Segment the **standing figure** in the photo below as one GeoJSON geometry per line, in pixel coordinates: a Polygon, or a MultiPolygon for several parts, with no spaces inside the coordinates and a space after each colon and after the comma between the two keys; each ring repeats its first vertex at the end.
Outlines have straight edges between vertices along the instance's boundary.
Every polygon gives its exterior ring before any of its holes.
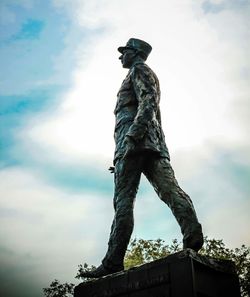
{"type": "Polygon", "coordinates": [[[118,51],[122,54],[119,58],[123,67],[129,69],[128,73],[121,86],[117,96],[117,103],[114,111],[116,119],[114,136],[116,145],[113,168],[115,183],[114,204],[115,214],[111,229],[107,252],[99,267],[89,272],[82,274],[82,276],[95,278],[123,270],[123,262],[125,254],[133,229],[134,222],[133,217],[133,207],[140,180],[141,174],[145,175],[154,188],[160,199],[168,205],[180,226],[183,237],[183,248],[190,248],[197,251],[203,246],[203,237],[201,225],[198,221],[191,199],[179,186],[170,163],[170,159],[161,125],[161,119],[159,106],[160,98],[160,91],[158,78],[145,62],[152,49],[148,43],[139,39],[131,38],[124,47],[119,47],[118,51]]]}

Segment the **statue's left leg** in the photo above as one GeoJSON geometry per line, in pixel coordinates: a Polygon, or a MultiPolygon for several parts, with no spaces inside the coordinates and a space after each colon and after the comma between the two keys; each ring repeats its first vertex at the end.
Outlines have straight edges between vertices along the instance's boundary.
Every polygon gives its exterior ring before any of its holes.
{"type": "Polygon", "coordinates": [[[174,172],[170,163],[166,158],[161,158],[157,156],[152,156],[149,160],[145,168],[144,173],[156,191],[158,195],[170,208],[175,217],[179,224],[183,235],[183,240],[184,248],[191,248],[197,251],[202,247],[203,243],[203,237],[201,225],[198,221],[194,207],[192,202],[190,198],[180,187],[175,177],[174,172]]]}

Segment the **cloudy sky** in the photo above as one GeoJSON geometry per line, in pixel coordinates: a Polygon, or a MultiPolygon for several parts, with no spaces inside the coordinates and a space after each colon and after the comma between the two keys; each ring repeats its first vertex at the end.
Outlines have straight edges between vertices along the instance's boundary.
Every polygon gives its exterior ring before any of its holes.
{"type": "MultiPolygon", "coordinates": [[[[250,161],[249,119],[250,69],[249,45],[250,35],[250,0],[244,0],[26,0],[0,0],[0,102],[1,122],[0,127],[1,143],[0,178],[0,227],[1,295],[17,297],[42,296],[42,289],[56,278],[62,281],[74,281],[78,263],[99,264],[106,250],[112,217],[113,177],[107,170],[112,163],[114,147],[113,136],[114,117],[113,112],[116,101],[116,94],[127,71],[121,67],[117,47],[125,44],[131,36],[147,40],[154,47],[147,63],[157,74],[160,80],[162,95],[161,107],[163,127],[177,178],[181,186],[191,197],[194,203],[205,234],[211,238],[223,239],[228,247],[238,247],[243,243],[250,245],[249,227],[250,161]]],[[[181,240],[180,230],[169,209],[159,200],[147,181],[143,177],[135,208],[135,229],[132,237],[148,239],[162,238],[168,243],[174,238],[181,240]]]]}

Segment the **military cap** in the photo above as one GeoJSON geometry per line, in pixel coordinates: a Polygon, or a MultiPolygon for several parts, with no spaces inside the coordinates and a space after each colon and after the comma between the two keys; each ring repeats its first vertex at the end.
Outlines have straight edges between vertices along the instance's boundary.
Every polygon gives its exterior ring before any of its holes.
{"type": "Polygon", "coordinates": [[[122,46],[118,48],[118,51],[121,53],[123,53],[124,50],[129,49],[133,49],[138,51],[142,53],[145,59],[147,58],[150,53],[152,49],[151,45],[144,41],[139,39],[134,38],[130,38],[127,43],[126,46],[122,46]]]}

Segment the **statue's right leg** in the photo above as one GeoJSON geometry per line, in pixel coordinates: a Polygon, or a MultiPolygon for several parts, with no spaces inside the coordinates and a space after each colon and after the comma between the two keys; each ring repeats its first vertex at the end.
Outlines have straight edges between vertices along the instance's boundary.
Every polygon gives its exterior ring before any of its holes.
{"type": "Polygon", "coordinates": [[[161,200],[165,202],[170,208],[175,217],[179,224],[183,235],[183,248],[191,248],[197,251],[202,247],[203,243],[203,238],[202,229],[201,225],[198,220],[196,214],[193,204],[190,198],[180,187],[175,177],[174,172],[170,163],[166,158],[160,158],[156,156],[153,156],[147,160],[149,160],[144,172],[146,176],[155,189],[157,193],[161,200]]]}
{"type": "Polygon", "coordinates": [[[114,205],[115,214],[111,229],[107,252],[102,262],[104,267],[110,270],[116,271],[123,270],[123,262],[125,254],[133,229],[134,224],[133,209],[135,197],[138,189],[142,168],[143,158],[140,156],[134,156],[124,159],[126,160],[121,159],[116,162],[115,167],[115,182],[114,205]]]}

